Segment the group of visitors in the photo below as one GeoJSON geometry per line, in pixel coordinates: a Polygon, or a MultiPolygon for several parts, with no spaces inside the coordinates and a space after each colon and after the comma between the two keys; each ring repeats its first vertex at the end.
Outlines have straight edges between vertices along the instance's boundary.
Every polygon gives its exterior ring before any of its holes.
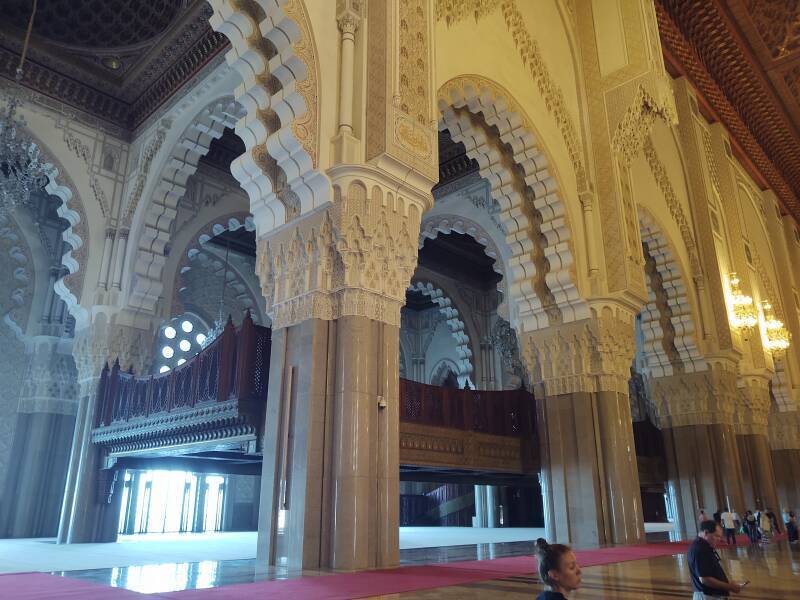
{"type": "MultiPolygon", "coordinates": [[[[755,512],[748,510],[744,513],[744,518],[740,519],[738,513],[726,507],[722,509],[718,509],[713,515],[713,519],[709,519],[704,510],[700,510],[698,517],[698,523],[702,523],[708,520],[712,520],[721,526],[724,532],[726,543],[736,545],[736,533],[746,534],[752,545],[761,542],[768,542],[775,533],[782,533],[781,525],[775,513],[769,509],[764,510],[757,508],[755,512]]],[[[797,519],[794,512],[786,510],[783,513],[783,520],[788,536],[788,541],[793,543],[798,541],[798,534],[797,519]]]]}
{"type": "MultiPolygon", "coordinates": [[[[770,510],[747,510],[742,520],[736,512],[726,508],[718,510],[709,520],[704,510],[700,509],[698,535],[689,547],[687,558],[694,593],[693,600],[705,600],[711,598],[727,597],[731,593],[739,593],[749,582],[730,582],[722,566],[721,560],[716,548],[725,536],[726,543],[736,545],[736,531],[744,531],[753,544],[769,540],[773,533],[781,533],[781,527],[775,514],[770,510]]],[[[568,595],[581,586],[581,570],[574,553],[569,546],[561,544],[549,544],[540,537],[536,542],[539,577],[547,589],[538,596],[536,600],[567,600],[568,595]]],[[[786,510],[782,514],[789,542],[798,542],[797,520],[794,512],[786,510]]]]}

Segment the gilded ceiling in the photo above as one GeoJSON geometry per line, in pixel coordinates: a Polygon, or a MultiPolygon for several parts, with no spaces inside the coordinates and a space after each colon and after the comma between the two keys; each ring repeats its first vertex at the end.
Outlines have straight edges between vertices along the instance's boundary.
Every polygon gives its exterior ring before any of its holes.
{"type": "MultiPolygon", "coordinates": [[[[208,20],[211,10],[205,0],[39,0],[25,71],[24,85],[128,131],[137,127],[175,92],[227,46],[225,38],[211,29],[208,20]]],[[[0,76],[13,78],[31,8],[31,0],[0,0],[0,76]]]]}

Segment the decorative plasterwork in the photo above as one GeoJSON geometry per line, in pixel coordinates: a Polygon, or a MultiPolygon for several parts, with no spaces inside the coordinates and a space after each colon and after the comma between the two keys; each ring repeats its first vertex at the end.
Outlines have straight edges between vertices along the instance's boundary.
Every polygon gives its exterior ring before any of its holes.
{"type": "Polygon", "coordinates": [[[242,105],[245,115],[236,124],[236,132],[245,144],[247,152],[232,163],[231,171],[250,197],[251,209],[260,235],[286,223],[294,208],[288,204],[297,202],[300,214],[308,212],[330,201],[330,181],[318,170],[318,112],[320,87],[312,32],[306,13],[299,0],[231,3],[225,0],[211,0],[214,13],[210,20],[212,27],[230,39],[232,48],[226,55],[227,62],[241,75],[243,83],[236,91],[236,100],[242,105]]]}
{"type": "Polygon", "coordinates": [[[660,104],[641,84],[637,90],[632,103],[625,112],[614,132],[611,141],[612,149],[621,156],[623,164],[629,165],[644,146],[657,119],[661,119],[670,124],[678,122],[672,106],[660,104]]]}
{"type": "Polygon", "coordinates": [[[682,373],[660,377],[645,377],[644,381],[653,418],[656,426],[660,428],[684,426],[688,425],[733,424],[735,420],[735,409],[739,400],[737,385],[736,365],[728,360],[720,363],[710,364],[708,370],[691,373],[682,373]]]}
{"type": "Polygon", "coordinates": [[[438,306],[441,313],[445,318],[447,324],[456,342],[456,350],[459,358],[456,374],[460,380],[473,372],[472,355],[469,339],[464,322],[460,318],[458,310],[453,305],[452,301],[442,290],[431,283],[420,281],[414,281],[409,287],[409,291],[417,291],[427,296],[438,306]]]}
{"type": "Polygon", "coordinates": [[[795,410],[790,412],[771,412],[769,418],[769,425],[768,429],[770,445],[771,450],[800,450],[800,411],[795,410]]]}
{"type": "Polygon", "coordinates": [[[105,321],[105,315],[102,315],[89,327],[76,331],[73,352],[78,375],[78,382],[82,387],[82,393],[94,393],[94,384],[100,376],[103,365],[118,360],[124,371],[131,367],[134,373],[143,373],[152,361],[153,341],[154,337],[153,332],[125,325],[109,324],[105,321]]]}
{"type": "Polygon", "coordinates": [[[453,214],[437,214],[424,218],[421,227],[418,248],[422,248],[426,239],[436,239],[440,233],[449,234],[453,232],[468,235],[484,247],[485,254],[494,260],[492,267],[494,271],[501,275],[502,279],[498,283],[498,290],[505,294],[505,285],[506,279],[504,269],[504,262],[499,250],[489,234],[477,223],[461,216],[453,214]]]}
{"type": "Polygon", "coordinates": [[[448,26],[452,25],[461,21],[472,18],[476,21],[496,10],[501,4],[501,0],[437,0],[436,5],[436,16],[438,21],[445,21],[448,26]]]}
{"type": "Polygon", "coordinates": [[[627,310],[617,306],[593,306],[593,317],[519,335],[521,355],[533,382],[539,393],[549,397],[563,394],[585,392],[612,391],[627,395],[631,361],[635,350],[634,315],[627,310]]]}
{"type": "MultiPolygon", "coordinates": [[[[220,99],[205,108],[178,139],[161,173],[157,184],[145,208],[144,224],[137,241],[136,258],[134,263],[135,277],[129,300],[131,306],[153,311],[163,291],[162,273],[166,260],[165,251],[170,240],[179,202],[186,192],[187,179],[197,170],[200,157],[206,154],[213,140],[220,137],[226,127],[232,127],[242,113],[241,108],[230,99],[220,99]]],[[[152,143],[161,144],[158,132],[152,143]]],[[[137,201],[138,196],[134,195],[129,201],[137,201]]],[[[150,161],[140,166],[149,168],[150,161]]],[[[147,177],[147,172],[143,170],[142,176],[147,177]]]]}
{"type": "Polygon", "coordinates": [[[642,207],[638,209],[642,242],[645,247],[646,267],[649,276],[648,299],[642,310],[641,325],[645,340],[644,354],[647,361],[649,376],[658,377],[679,372],[688,373],[705,370],[707,366],[695,342],[696,328],[693,319],[689,288],[681,272],[680,266],[666,236],[642,207]]]}
{"type": "Polygon", "coordinates": [[[362,316],[400,327],[400,308],[405,304],[405,292],[417,263],[417,243],[422,206],[421,197],[411,198],[398,192],[394,185],[389,186],[370,180],[370,173],[365,169],[365,180],[349,174],[339,179],[334,187],[334,201],[329,207],[295,219],[289,227],[282,228],[273,235],[261,237],[258,242],[256,268],[274,328],[287,327],[311,318],[334,320],[347,315],[362,316]]]}
{"type": "Polygon", "coordinates": [[[442,113],[440,128],[448,128],[454,141],[465,144],[468,155],[479,163],[481,175],[487,179],[492,189],[491,197],[501,205],[498,217],[506,232],[506,239],[512,255],[507,266],[509,301],[516,304],[515,317],[524,331],[538,329],[552,324],[586,318],[589,309],[579,295],[575,282],[575,270],[565,207],[547,158],[538,147],[527,117],[505,91],[496,84],[478,76],[464,76],[449,81],[439,91],[439,106],[442,113]]]}
{"type": "Polygon", "coordinates": [[[752,434],[767,435],[771,401],[769,390],[769,378],[758,375],[749,375],[738,378],[738,400],[735,413],[735,425],[738,434],[752,434]]]}
{"type": "Polygon", "coordinates": [[[34,281],[34,264],[31,250],[17,224],[8,214],[1,214],[0,219],[0,257],[5,265],[0,273],[0,285],[3,289],[2,302],[0,306],[3,324],[11,329],[18,338],[22,338],[28,323],[35,288],[34,281]]]}

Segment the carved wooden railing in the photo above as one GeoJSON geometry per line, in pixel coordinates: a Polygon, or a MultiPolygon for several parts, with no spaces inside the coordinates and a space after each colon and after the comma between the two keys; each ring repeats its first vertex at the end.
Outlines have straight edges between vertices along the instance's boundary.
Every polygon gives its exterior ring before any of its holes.
{"type": "Polygon", "coordinates": [[[107,364],[102,371],[97,393],[93,441],[106,447],[112,452],[134,453],[154,448],[215,442],[228,438],[257,440],[262,424],[267,395],[271,338],[270,329],[254,325],[248,312],[238,330],[229,319],[221,335],[198,354],[165,374],[145,376],[138,376],[121,370],[117,360],[110,369],[107,364]]]}
{"type": "Polygon", "coordinates": [[[533,396],[524,390],[504,391],[463,390],[433,386],[400,379],[400,412],[401,462],[405,464],[423,464],[471,469],[529,472],[538,467],[538,444],[536,436],[535,402],[533,396]]]}

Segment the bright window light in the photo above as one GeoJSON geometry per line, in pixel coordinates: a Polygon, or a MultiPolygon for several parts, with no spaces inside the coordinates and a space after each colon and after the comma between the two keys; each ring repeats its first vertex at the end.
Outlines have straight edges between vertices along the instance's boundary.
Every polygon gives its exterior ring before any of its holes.
{"type": "Polygon", "coordinates": [[[163,373],[162,374],[167,372],[171,369],[169,368],[171,367],[164,365],[160,367],[159,372],[159,373],[163,373]]]}
{"type": "Polygon", "coordinates": [[[164,358],[165,358],[169,359],[173,357],[174,353],[173,347],[167,346],[166,345],[162,348],[161,352],[164,358]]]}
{"type": "Polygon", "coordinates": [[[176,332],[175,328],[171,326],[167,326],[164,331],[164,334],[166,338],[171,339],[175,338],[176,334],[176,332]]]}
{"type": "Polygon", "coordinates": [[[179,342],[179,346],[180,350],[184,352],[188,352],[191,348],[191,344],[188,340],[184,339],[179,342]]]}
{"type": "Polygon", "coordinates": [[[193,329],[193,325],[190,321],[186,320],[185,320],[181,322],[181,326],[182,330],[186,333],[191,333],[193,329]]]}
{"type": "Polygon", "coordinates": [[[198,333],[195,338],[197,343],[197,344],[201,345],[207,340],[206,335],[202,333],[198,333]]]}
{"type": "Polygon", "coordinates": [[[186,363],[186,359],[182,358],[177,361],[177,365],[179,366],[185,363],[186,363]]]}

